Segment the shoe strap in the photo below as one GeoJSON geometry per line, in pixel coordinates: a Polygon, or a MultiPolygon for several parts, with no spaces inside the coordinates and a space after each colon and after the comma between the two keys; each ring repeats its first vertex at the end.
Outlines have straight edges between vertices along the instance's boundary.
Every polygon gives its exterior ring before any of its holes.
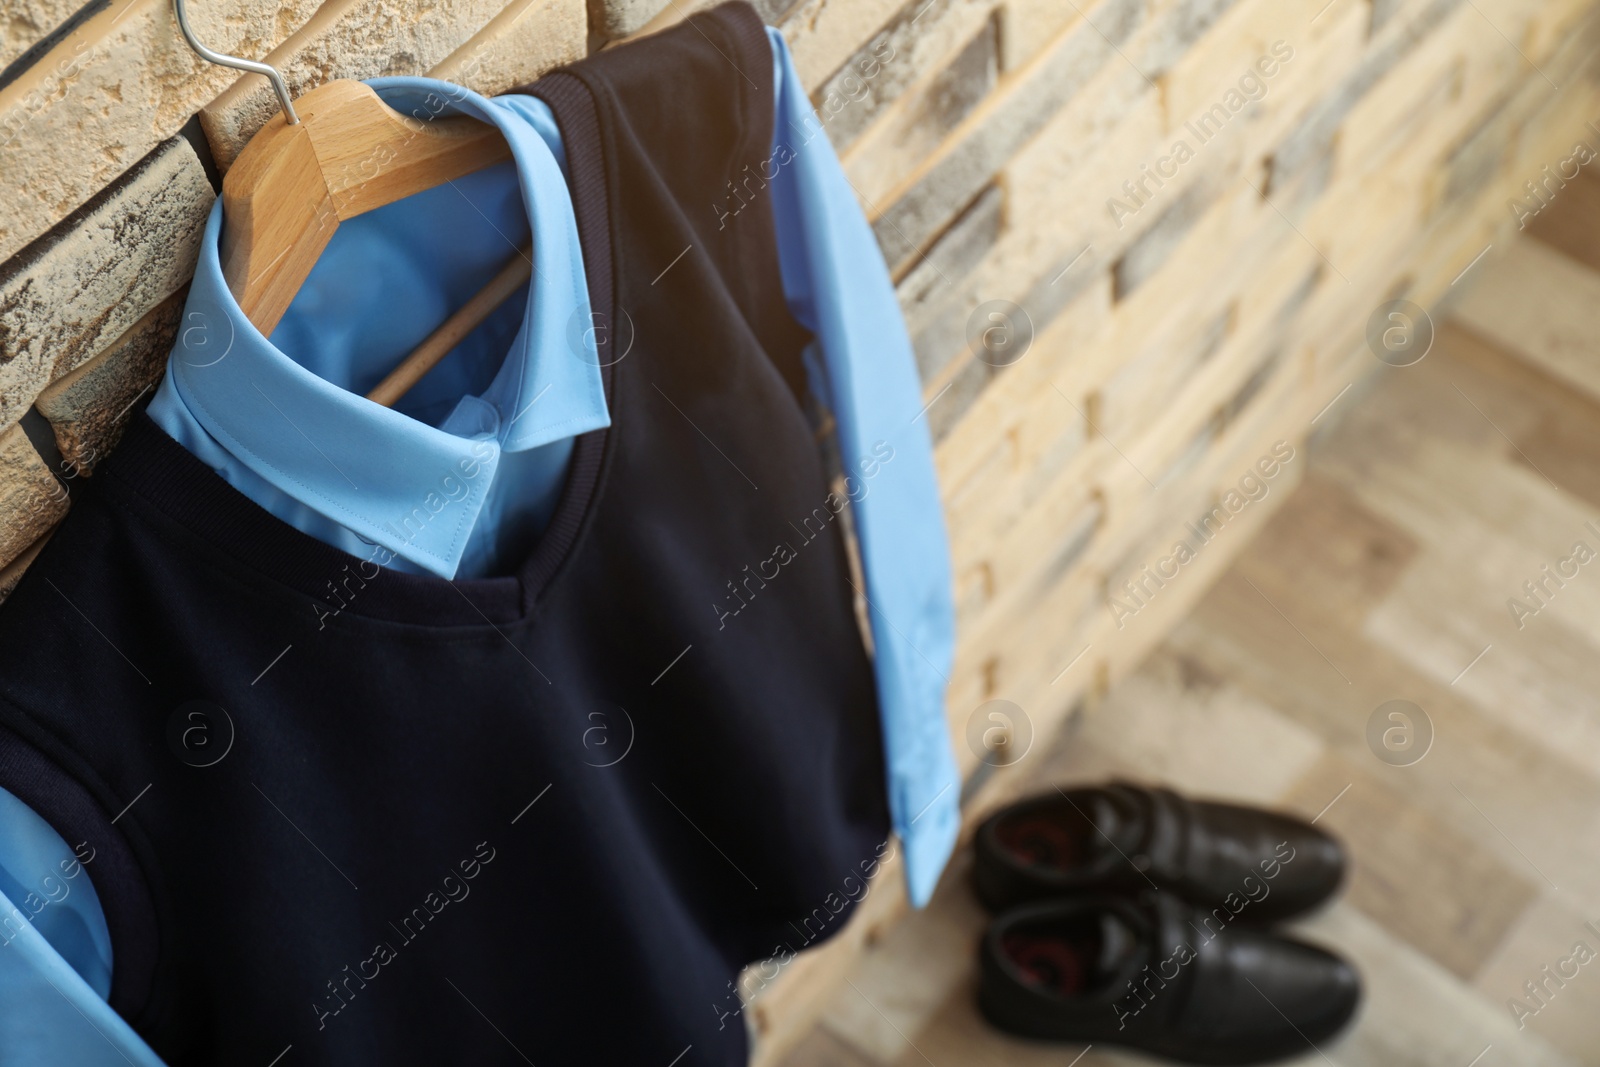
{"type": "Polygon", "coordinates": [[[1205,980],[1215,967],[1216,948],[1208,950],[1202,933],[1194,930],[1189,907],[1169,893],[1147,890],[1137,895],[1136,904],[1149,921],[1152,937],[1147,963],[1128,981],[1128,990],[1119,999],[1116,1011],[1126,1024],[1134,1026],[1137,1033],[1170,1034],[1188,1014],[1197,981],[1205,980]]]}
{"type": "Polygon", "coordinates": [[[1150,1004],[1153,1023],[1159,1020],[1169,1034],[1181,1034],[1193,1038],[1208,1037],[1227,1014],[1236,997],[1254,994],[1242,981],[1235,955],[1228,950],[1226,935],[1205,925],[1206,914],[1168,893],[1146,893],[1147,905],[1155,913],[1159,948],[1153,969],[1168,985],[1150,1004]]]}
{"type": "Polygon", "coordinates": [[[1197,814],[1191,802],[1170,789],[1144,787],[1119,781],[1106,788],[1120,802],[1138,813],[1142,824],[1135,848],[1129,855],[1130,861],[1154,882],[1170,890],[1182,892],[1191,878],[1191,849],[1197,814]]]}

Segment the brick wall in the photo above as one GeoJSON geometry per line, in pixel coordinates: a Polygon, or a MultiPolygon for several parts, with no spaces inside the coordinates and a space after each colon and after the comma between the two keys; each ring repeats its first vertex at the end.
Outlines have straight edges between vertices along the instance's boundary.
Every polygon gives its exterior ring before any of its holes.
{"type": "MultiPolygon", "coordinates": [[[[964,740],[995,699],[1042,736],[1126,672],[1190,606],[1294,485],[1304,462],[1284,462],[1266,497],[1236,508],[1238,483],[1280,440],[1300,450],[1378,365],[1363,339],[1373,310],[1395,297],[1434,307],[1486,247],[1502,248],[1515,221],[1506,203],[1600,118],[1591,0],[755,0],[765,19],[782,28],[894,272],[922,371],[955,556],[962,638],[948,706],[973,817],[1007,797],[1012,778],[964,740]],[[1145,571],[1219,505],[1228,523],[1160,585],[1145,571]]],[[[200,62],[181,41],[166,0],[19,0],[0,23],[0,596],[9,589],[156,381],[175,333],[201,227],[223,169],[276,106],[264,82],[200,62]]],[[[617,39],[681,18],[697,0],[445,0],[419,7],[393,0],[205,0],[192,11],[200,37],[221,50],[270,58],[298,93],[329,78],[429,72],[491,94],[617,39]]],[[[856,951],[904,908],[891,872],[843,936],[748,989],[761,1058],[771,1060],[799,1036],[856,951]]]]}

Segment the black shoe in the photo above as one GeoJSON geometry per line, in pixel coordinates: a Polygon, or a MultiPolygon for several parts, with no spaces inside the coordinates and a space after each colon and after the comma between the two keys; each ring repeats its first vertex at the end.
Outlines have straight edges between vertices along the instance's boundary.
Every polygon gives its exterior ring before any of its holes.
{"type": "Polygon", "coordinates": [[[1084,893],[1132,893],[1154,888],[1170,892],[1197,906],[1252,924],[1266,924],[1305,912],[1331,897],[1342,879],[1346,860],[1338,841],[1301,820],[1256,808],[1188,800],[1171,791],[1115,782],[1106,786],[1053,791],[1013,804],[990,817],[976,832],[974,878],[978,896],[995,913],[1025,902],[1084,893]]]}
{"type": "Polygon", "coordinates": [[[1011,1034],[1038,1039],[1114,1044],[1193,1064],[1253,1065],[1307,1052],[1342,1029],[1354,1015],[1360,998],[1360,978],[1349,964],[1325,950],[1262,930],[1219,926],[1214,918],[1167,894],[1148,892],[1136,897],[1094,897],[1027,905],[994,920],[981,945],[980,1010],[992,1025],[1011,1034]]]}

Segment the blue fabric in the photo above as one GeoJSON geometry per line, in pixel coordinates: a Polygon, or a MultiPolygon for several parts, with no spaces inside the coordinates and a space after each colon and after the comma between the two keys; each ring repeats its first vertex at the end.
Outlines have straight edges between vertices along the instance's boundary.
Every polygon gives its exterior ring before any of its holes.
{"type": "Polygon", "coordinates": [[[793,315],[815,335],[821,359],[811,352],[812,388],[834,411],[842,468],[858,484],[855,492],[847,481],[861,553],[874,647],[874,665],[883,725],[891,818],[904,848],[908,889],[914,906],[927,902],[960,832],[960,780],[950,743],[943,702],[954,648],[954,612],[948,548],[926,419],[921,418],[921,389],[911,346],[879,247],[796,73],[781,34],[769,28],[776,61],[778,120],[771,162],[762,173],[777,172],[771,180],[784,288],[793,315]],[[883,463],[882,443],[894,458],[883,463]]]}
{"type": "MultiPolygon", "coordinates": [[[[500,571],[547,522],[560,490],[573,436],[608,424],[561,138],[547,105],[531,96],[488,99],[430,78],[384,78],[369,82],[391,106],[420,115],[468,114],[494,123],[507,136],[515,159],[343,223],[270,339],[261,336],[233,303],[220,270],[221,203],[212,210],[173,359],[148,411],[157,424],[257,504],[301,531],[387,567],[466,578],[500,571]],[[535,270],[530,290],[507,301],[389,411],[362,398],[403,356],[492,276],[530,233],[535,270]]],[[[792,65],[783,37],[772,29],[777,118],[770,177],[785,295],[792,312],[817,338],[807,357],[812,389],[832,409],[862,554],[884,736],[890,810],[904,849],[909,896],[917,907],[928,900],[959,833],[959,783],[945,720],[944,696],[955,636],[948,547],[914,357],[882,255],[792,65]]],[[[72,911],[34,917],[0,954],[0,1046],[23,1062],[161,1063],[106,1003],[112,946],[93,888],[80,878],[72,911]]],[[[37,815],[0,789],[0,907],[44,862],[71,857],[71,850],[37,815]]]]}
{"type": "MultiPolygon", "coordinates": [[[[160,1065],[159,1059],[105,1001],[111,986],[111,944],[104,916],[84,863],[43,819],[7,791],[0,790],[0,1007],[0,1062],[15,1063],[160,1065]]],[[[83,858],[92,866],[94,853],[86,848],[83,858]]]]}
{"type": "MultiPolygon", "coordinates": [[[[102,997],[108,994],[111,982],[111,946],[101,905],[82,861],[43,819],[10,793],[0,790],[0,895],[8,904],[0,915],[0,944],[15,933],[15,916],[25,915],[47,942],[58,947],[85,982],[102,997]]],[[[84,858],[93,863],[93,851],[86,851],[84,858]]]]}
{"type": "Polygon", "coordinates": [[[447,577],[476,577],[502,568],[554,510],[574,435],[609,424],[593,333],[570,325],[591,322],[582,258],[558,130],[547,107],[531,97],[507,96],[490,100],[443,82],[420,78],[385,78],[368,83],[396,110],[421,115],[467,114],[496,124],[510,143],[514,159],[340,223],[330,242],[269,340],[239,312],[220,270],[221,200],[210,215],[175,350],[149,412],[154,421],[244,494],[303,532],[377,564],[447,577]],[[406,354],[489,280],[528,238],[532,219],[533,281],[463,340],[391,410],[363,398],[406,354]]]}

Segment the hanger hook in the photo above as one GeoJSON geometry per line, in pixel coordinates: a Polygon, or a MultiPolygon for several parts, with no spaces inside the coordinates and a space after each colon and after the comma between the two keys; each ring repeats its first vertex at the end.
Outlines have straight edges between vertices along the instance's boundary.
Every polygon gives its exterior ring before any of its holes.
{"type": "Polygon", "coordinates": [[[210,49],[197,39],[188,21],[185,6],[185,0],[173,0],[174,11],[182,34],[192,49],[203,58],[212,63],[263,75],[269,79],[279,99],[288,124],[297,124],[299,120],[293,107],[287,86],[281,74],[273,67],[265,63],[240,57],[226,55],[210,49]]]}

